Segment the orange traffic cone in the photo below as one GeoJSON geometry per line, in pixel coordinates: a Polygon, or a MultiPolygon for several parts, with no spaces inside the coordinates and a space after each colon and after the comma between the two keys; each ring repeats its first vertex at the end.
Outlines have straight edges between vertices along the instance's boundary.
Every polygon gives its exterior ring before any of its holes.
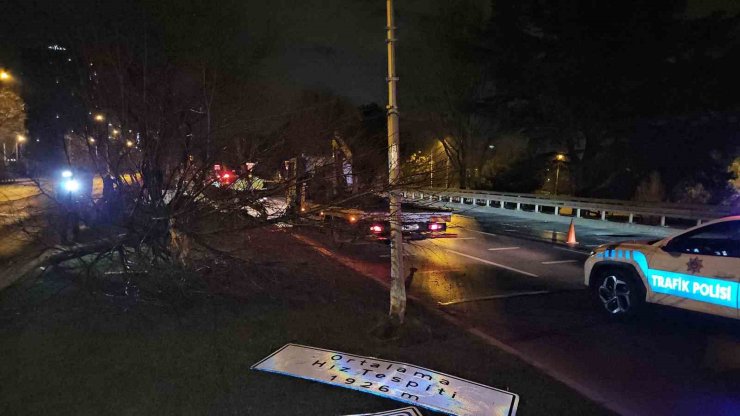
{"type": "Polygon", "coordinates": [[[576,238],[575,227],[573,220],[571,220],[571,221],[567,236],[567,243],[570,244],[577,244],[576,238]]]}

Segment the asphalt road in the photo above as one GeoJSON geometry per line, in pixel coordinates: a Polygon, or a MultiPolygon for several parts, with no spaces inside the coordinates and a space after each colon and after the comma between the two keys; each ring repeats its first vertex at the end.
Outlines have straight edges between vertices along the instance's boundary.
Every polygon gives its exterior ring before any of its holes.
{"type": "MultiPolygon", "coordinates": [[[[646,415],[740,415],[740,322],[652,306],[636,321],[625,323],[611,322],[596,309],[583,285],[582,265],[587,256],[584,245],[575,249],[553,243],[549,237],[563,232],[566,225],[519,221],[512,222],[512,218],[491,215],[475,218],[455,215],[451,229],[459,238],[418,241],[406,244],[405,268],[416,267],[410,288],[410,294],[453,315],[579,385],[599,401],[623,414],[646,415]]],[[[380,278],[388,279],[388,247],[377,243],[359,242],[335,246],[334,250],[380,278]]],[[[641,239],[650,237],[629,232],[604,234],[599,230],[582,230],[579,239],[591,245],[624,239],[641,239]]]]}

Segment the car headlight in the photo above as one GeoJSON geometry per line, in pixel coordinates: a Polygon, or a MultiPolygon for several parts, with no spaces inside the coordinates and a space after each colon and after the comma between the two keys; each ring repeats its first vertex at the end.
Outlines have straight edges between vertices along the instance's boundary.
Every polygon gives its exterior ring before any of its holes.
{"type": "Polygon", "coordinates": [[[69,170],[65,170],[61,172],[61,176],[64,178],[71,178],[72,176],[72,172],[69,170]]]}
{"type": "Polygon", "coordinates": [[[70,180],[65,181],[63,185],[64,189],[69,192],[76,192],[79,190],[80,186],[79,182],[77,180],[73,179],[68,179],[70,180]]]}

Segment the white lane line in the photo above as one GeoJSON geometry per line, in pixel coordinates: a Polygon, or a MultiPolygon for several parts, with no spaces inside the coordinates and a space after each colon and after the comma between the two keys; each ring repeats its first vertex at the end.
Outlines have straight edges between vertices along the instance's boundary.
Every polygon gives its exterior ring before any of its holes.
{"type": "Polygon", "coordinates": [[[545,265],[558,264],[571,263],[575,263],[579,261],[577,260],[560,260],[556,261],[549,261],[541,262],[541,264],[545,265]]]}
{"type": "Polygon", "coordinates": [[[507,294],[499,295],[495,295],[463,299],[446,302],[438,302],[438,305],[443,306],[448,306],[457,304],[488,300],[503,299],[517,297],[538,295],[542,294],[546,294],[551,293],[548,291],[531,291],[527,292],[516,292],[507,294]]]}
{"type": "Polygon", "coordinates": [[[553,246],[554,249],[556,249],[571,252],[584,255],[587,256],[590,254],[582,251],[566,248],[565,247],[553,246]]]}
{"type": "Polygon", "coordinates": [[[487,264],[504,269],[519,273],[527,276],[534,277],[539,277],[538,275],[521,270],[511,267],[497,263],[484,259],[469,255],[453,250],[447,248],[447,251],[454,254],[481,262],[487,264]]]}
{"type": "Polygon", "coordinates": [[[508,232],[514,232],[519,230],[513,229],[506,229],[503,231],[508,232]]]}
{"type": "Polygon", "coordinates": [[[499,247],[497,248],[489,248],[488,251],[498,251],[515,250],[521,248],[519,247],[499,247]]]}
{"type": "Polygon", "coordinates": [[[454,239],[458,240],[473,240],[477,238],[474,237],[458,237],[454,239]]]}
{"type": "Polygon", "coordinates": [[[495,234],[481,231],[477,230],[467,229],[466,230],[477,233],[492,236],[497,237],[497,235],[495,234]]]}

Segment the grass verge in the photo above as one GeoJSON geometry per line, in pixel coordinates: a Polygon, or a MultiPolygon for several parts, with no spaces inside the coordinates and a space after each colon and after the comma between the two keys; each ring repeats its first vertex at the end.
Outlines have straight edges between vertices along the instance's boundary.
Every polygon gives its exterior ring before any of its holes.
{"type": "Polygon", "coordinates": [[[0,415],[132,414],[339,415],[399,408],[403,404],[363,393],[273,374],[250,371],[248,367],[284,344],[290,342],[407,362],[518,393],[521,397],[518,415],[595,415],[608,413],[558,382],[411,304],[403,338],[387,342],[372,335],[371,331],[385,316],[388,294],[377,285],[292,239],[285,230],[258,231],[220,238],[220,245],[231,247],[240,259],[206,256],[194,265],[198,276],[176,271],[161,271],[159,275],[139,276],[138,285],[148,288],[149,295],[128,295],[111,281],[96,286],[80,285],[74,275],[48,274],[37,281],[11,287],[0,295],[0,415]],[[187,278],[205,281],[207,288],[198,289],[198,285],[162,286],[156,282],[183,281],[187,278]],[[178,287],[187,289],[176,295],[178,287]]]}

